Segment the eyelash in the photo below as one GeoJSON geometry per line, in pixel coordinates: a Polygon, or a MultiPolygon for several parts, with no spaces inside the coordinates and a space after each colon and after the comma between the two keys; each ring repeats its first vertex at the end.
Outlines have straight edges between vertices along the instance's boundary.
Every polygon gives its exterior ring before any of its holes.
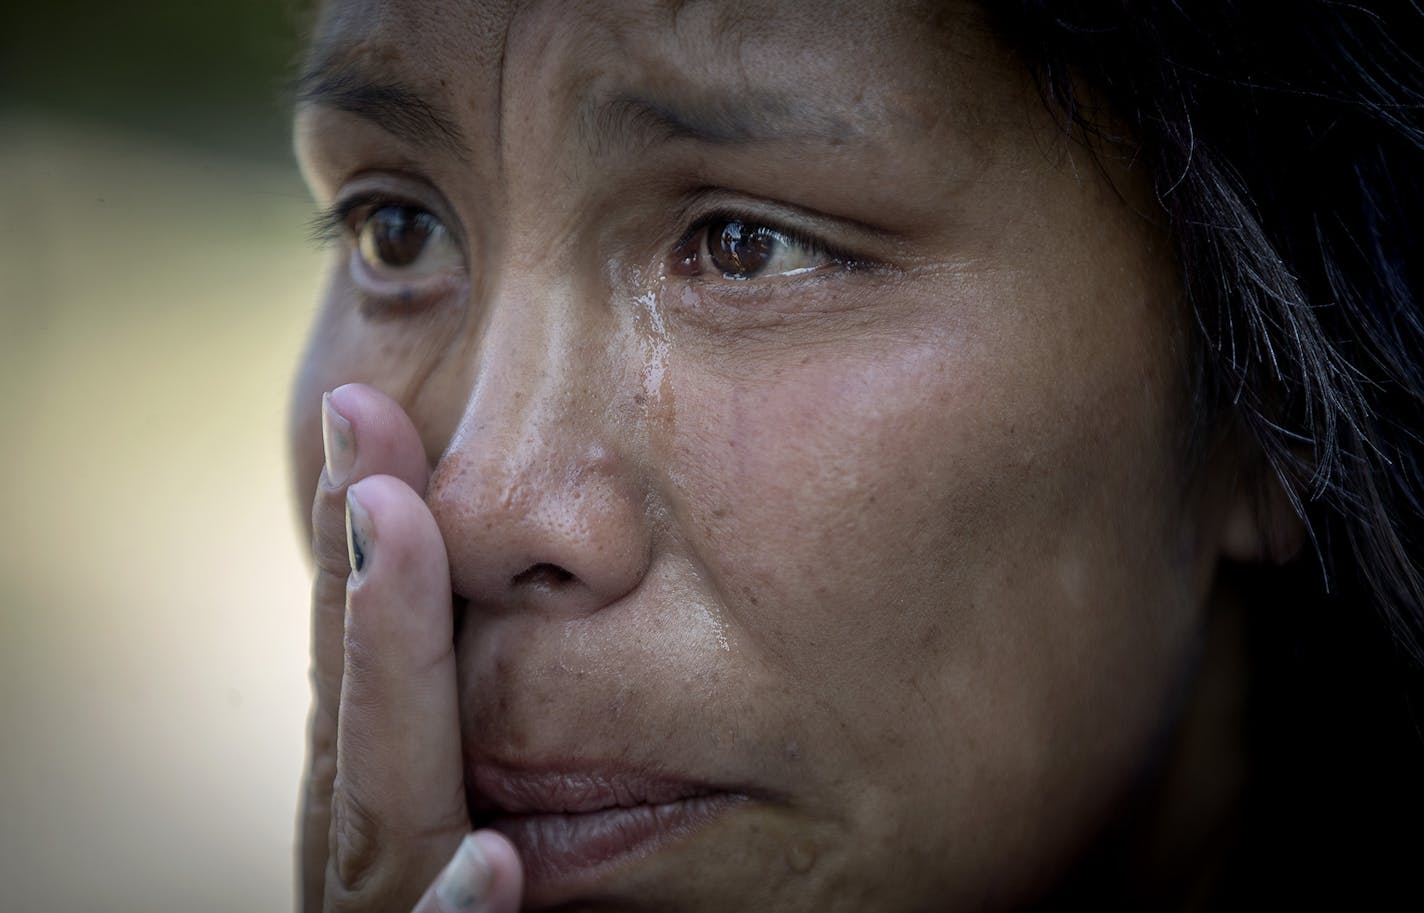
{"type": "Polygon", "coordinates": [[[409,201],[374,191],[356,194],[336,201],[330,206],[318,211],[308,223],[308,238],[319,247],[328,247],[346,238],[351,229],[350,218],[356,211],[367,208],[374,210],[381,206],[412,206],[409,201]]]}
{"type": "MultiPolygon", "coordinates": [[[[795,226],[758,214],[722,207],[698,216],[678,239],[672,250],[682,249],[712,224],[723,221],[737,222],[766,229],[814,254],[824,257],[846,270],[858,270],[872,267],[874,263],[795,226]]],[[[308,224],[308,238],[320,248],[329,247],[347,238],[352,233],[351,216],[362,209],[374,210],[384,206],[401,206],[423,208],[407,199],[375,191],[369,191],[341,199],[316,213],[308,224]]]]}
{"type": "Polygon", "coordinates": [[[697,217],[676,243],[673,249],[681,249],[711,225],[721,221],[737,222],[766,229],[811,252],[823,256],[846,269],[858,269],[870,266],[870,262],[847,250],[838,247],[806,231],[759,214],[744,212],[729,208],[720,208],[697,217]]]}

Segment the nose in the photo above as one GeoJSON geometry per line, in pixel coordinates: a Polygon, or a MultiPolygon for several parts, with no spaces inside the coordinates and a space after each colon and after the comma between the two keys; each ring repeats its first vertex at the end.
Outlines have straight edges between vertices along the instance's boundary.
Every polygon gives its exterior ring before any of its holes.
{"type": "Polygon", "coordinates": [[[617,414],[616,342],[611,327],[559,316],[552,308],[507,297],[490,308],[478,350],[479,364],[460,422],[432,477],[426,496],[449,551],[453,590],[475,609],[486,611],[530,610],[570,617],[590,614],[617,602],[640,585],[650,560],[651,540],[645,493],[617,422],[605,418],[617,414]]]}

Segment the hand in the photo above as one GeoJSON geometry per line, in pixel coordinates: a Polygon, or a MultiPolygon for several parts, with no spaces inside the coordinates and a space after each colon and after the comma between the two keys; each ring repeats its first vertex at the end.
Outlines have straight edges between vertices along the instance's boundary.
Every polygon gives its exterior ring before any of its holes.
{"type": "Polygon", "coordinates": [[[484,913],[514,913],[518,908],[523,874],[513,847],[497,832],[470,833],[463,776],[449,571],[444,543],[422,496],[430,474],[419,435],[399,405],[370,387],[347,384],[327,396],[322,413],[328,458],[314,500],[312,520],[316,577],[312,596],[314,704],[309,727],[308,767],[300,829],[301,905],[304,911],[480,910],[484,913]]]}

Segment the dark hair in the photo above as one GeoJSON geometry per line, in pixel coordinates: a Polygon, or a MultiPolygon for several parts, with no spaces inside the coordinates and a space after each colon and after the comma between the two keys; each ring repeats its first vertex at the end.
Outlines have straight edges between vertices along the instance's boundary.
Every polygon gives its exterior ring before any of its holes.
{"type": "Polygon", "coordinates": [[[1287,5],[1243,0],[1132,3],[1023,1],[990,4],[996,25],[1032,66],[1046,97],[1069,122],[1097,139],[1128,142],[1155,179],[1158,199],[1175,238],[1185,291],[1197,321],[1194,371],[1200,415],[1236,418],[1256,443],[1311,531],[1324,585],[1339,611],[1358,611],[1363,601],[1375,606],[1400,653],[1424,668],[1424,325],[1420,229],[1424,228],[1424,66],[1416,57],[1424,31],[1424,12],[1417,3],[1304,1],[1287,5]],[[1111,123],[1087,103],[1085,89],[1112,111],[1111,123]]]}
{"type": "Polygon", "coordinates": [[[1234,427],[1244,431],[1308,525],[1313,546],[1288,567],[1248,578],[1253,663],[1243,739],[1253,758],[1237,831],[1215,898],[1227,909],[1244,903],[1363,906],[1418,895],[1413,875],[1424,841],[1424,560],[1424,150],[1424,11],[1417,0],[1262,2],[1258,0],[1019,0],[986,4],[996,28],[1027,61],[1049,106],[1093,148],[1116,145],[1147,167],[1176,248],[1184,294],[1197,319],[1192,364],[1199,443],[1234,427]]]}

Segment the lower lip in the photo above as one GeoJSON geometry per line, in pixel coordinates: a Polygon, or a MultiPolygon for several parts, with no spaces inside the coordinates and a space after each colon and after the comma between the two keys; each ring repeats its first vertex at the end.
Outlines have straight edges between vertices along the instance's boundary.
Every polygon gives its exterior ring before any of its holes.
{"type": "Polygon", "coordinates": [[[507,836],[516,847],[525,869],[526,888],[531,894],[544,895],[590,880],[616,866],[652,854],[664,846],[692,834],[745,798],[722,793],[651,805],[617,807],[579,813],[501,815],[490,822],[490,826],[507,836]]]}

